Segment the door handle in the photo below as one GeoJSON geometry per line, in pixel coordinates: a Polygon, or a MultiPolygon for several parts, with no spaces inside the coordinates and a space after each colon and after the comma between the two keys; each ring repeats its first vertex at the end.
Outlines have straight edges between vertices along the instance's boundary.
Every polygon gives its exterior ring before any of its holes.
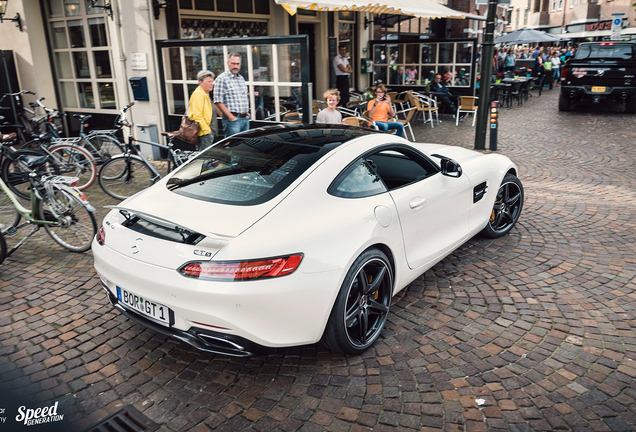
{"type": "Polygon", "coordinates": [[[418,198],[414,198],[409,204],[411,209],[416,209],[422,207],[426,204],[426,200],[424,198],[416,197],[418,198]]]}

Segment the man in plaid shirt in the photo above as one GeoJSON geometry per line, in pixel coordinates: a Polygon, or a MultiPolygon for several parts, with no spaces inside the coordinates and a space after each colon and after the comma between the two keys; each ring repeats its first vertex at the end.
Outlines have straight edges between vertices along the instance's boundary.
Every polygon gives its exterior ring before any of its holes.
{"type": "Polygon", "coordinates": [[[222,114],[222,121],[225,137],[230,136],[243,131],[249,130],[249,111],[248,88],[244,79],[239,73],[241,65],[241,54],[232,51],[227,62],[228,69],[217,77],[214,88],[214,101],[217,108],[222,114]]]}

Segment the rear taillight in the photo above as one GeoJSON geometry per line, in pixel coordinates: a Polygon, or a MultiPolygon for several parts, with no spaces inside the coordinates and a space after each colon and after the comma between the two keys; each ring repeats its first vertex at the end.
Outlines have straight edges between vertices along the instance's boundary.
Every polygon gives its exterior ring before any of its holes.
{"type": "Polygon", "coordinates": [[[105,244],[105,231],[102,225],[100,227],[96,236],[96,241],[97,239],[98,244],[103,245],[105,244]]]}
{"type": "Polygon", "coordinates": [[[199,261],[187,263],[177,270],[179,273],[185,276],[205,280],[230,281],[235,281],[252,280],[284,276],[292,273],[297,269],[303,258],[303,254],[296,254],[287,256],[255,260],[211,262],[212,261],[199,261]]]}

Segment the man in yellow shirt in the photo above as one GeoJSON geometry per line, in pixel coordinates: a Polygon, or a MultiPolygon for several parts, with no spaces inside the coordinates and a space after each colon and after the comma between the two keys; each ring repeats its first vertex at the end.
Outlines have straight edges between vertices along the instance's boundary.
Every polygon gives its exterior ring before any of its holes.
{"type": "Polygon", "coordinates": [[[205,69],[197,74],[199,85],[190,96],[189,107],[189,118],[199,124],[197,150],[201,151],[210,146],[214,143],[218,134],[217,113],[215,105],[211,102],[210,93],[214,86],[214,73],[205,69]]]}

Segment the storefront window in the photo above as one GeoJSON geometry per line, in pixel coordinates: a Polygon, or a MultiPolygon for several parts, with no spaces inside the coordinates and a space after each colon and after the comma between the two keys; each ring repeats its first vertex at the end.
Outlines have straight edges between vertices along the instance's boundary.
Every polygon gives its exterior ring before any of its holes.
{"type": "Polygon", "coordinates": [[[59,78],[73,78],[73,71],[70,58],[70,54],[67,52],[56,52],[55,55],[58,73],[59,78]]]}
{"type": "MultiPolygon", "coordinates": [[[[404,43],[390,44],[373,44],[374,65],[373,72],[373,83],[391,83],[391,79],[401,67],[404,71],[403,82],[407,84],[424,85],[427,80],[431,81],[436,73],[440,73],[452,86],[470,87],[472,78],[473,42],[432,42],[421,44],[404,43]]],[[[393,83],[398,83],[402,79],[396,79],[393,83]]]]}
{"type": "Polygon", "coordinates": [[[267,36],[267,22],[226,20],[202,19],[181,19],[181,39],[206,38],[236,37],[251,36],[267,36]]]}
{"type": "MultiPolygon", "coordinates": [[[[194,3],[196,9],[198,10],[209,11],[213,11],[215,10],[214,5],[214,1],[208,0],[195,0],[194,3]]],[[[188,9],[192,9],[192,5],[190,1],[190,6],[188,9]]]]}
{"type": "Polygon", "coordinates": [[[439,45],[439,62],[442,63],[453,63],[454,45],[453,43],[442,43],[440,44],[439,45]]]}
{"type": "Polygon", "coordinates": [[[192,48],[184,47],[184,56],[186,75],[186,79],[191,80],[195,80],[197,75],[202,69],[202,64],[201,47],[192,48]]]}
{"type": "Polygon", "coordinates": [[[110,61],[110,55],[109,51],[94,51],[95,71],[97,78],[112,78],[111,66],[110,61]]]}
{"type": "Polygon", "coordinates": [[[81,82],[78,85],[80,100],[80,108],[95,108],[95,104],[93,92],[93,87],[91,83],[81,82]]]}
{"type": "Polygon", "coordinates": [[[235,12],[235,4],[234,0],[216,0],[217,6],[217,11],[222,12],[235,12]]]}
{"type": "Polygon", "coordinates": [[[179,8],[187,10],[209,11],[246,13],[269,14],[269,1],[261,0],[189,0],[179,0],[179,8]]]}
{"type": "Polygon", "coordinates": [[[52,41],[54,49],[63,49],[68,48],[67,36],[66,29],[66,23],[63,21],[56,22],[51,22],[51,31],[52,41]]]}
{"type": "Polygon", "coordinates": [[[264,45],[260,46],[254,46],[252,49],[252,61],[253,65],[254,81],[262,81],[266,82],[272,80],[272,67],[273,63],[272,58],[272,50],[270,45],[264,45]]]}
{"type": "Polygon", "coordinates": [[[99,47],[108,46],[107,34],[106,29],[105,22],[104,18],[100,17],[98,18],[92,18],[88,19],[89,29],[91,37],[91,43],[93,47],[99,47]]]}
{"type": "Polygon", "coordinates": [[[115,109],[117,108],[116,104],[115,97],[114,87],[112,83],[99,83],[99,88],[100,104],[102,109],[115,109]]]}
{"type": "Polygon", "coordinates": [[[49,14],[49,18],[59,18],[64,17],[64,9],[61,0],[48,0],[49,14]]]}
{"type": "Polygon", "coordinates": [[[281,121],[286,110],[292,111],[301,109],[301,69],[300,44],[263,44],[255,45],[170,47],[162,48],[167,106],[170,115],[180,115],[185,113],[190,95],[198,85],[195,71],[208,68],[217,76],[225,71],[228,54],[238,52],[242,57],[240,73],[245,79],[248,86],[251,110],[253,118],[258,120],[281,121]],[[185,58],[185,64],[178,59],[185,58]]]}
{"type": "Polygon", "coordinates": [[[72,52],[74,61],[75,69],[75,78],[90,78],[90,68],[89,68],[87,52],[83,51],[72,52]]]}
{"type": "Polygon", "coordinates": [[[207,69],[213,72],[217,76],[222,73],[225,69],[225,65],[223,55],[223,51],[222,47],[205,47],[205,54],[207,65],[207,69]]]}
{"type": "Polygon", "coordinates": [[[73,20],[68,22],[68,26],[71,45],[71,48],[81,48],[86,46],[84,38],[84,32],[82,20],[73,20]]]}
{"type": "Polygon", "coordinates": [[[236,4],[238,13],[249,13],[249,14],[253,13],[252,0],[236,0],[237,2],[236,4]]]}
{"type": "MultiPolygon", "coordinates": [[[[55,67],[63,108],[78,109],[113,110],[117,109],[114,75],[107,23],[104,9],[90,6],[90,0],[48,0],[45,4],[48,14],[55,67]]],[[[104,0],[98,0],[96,5],[104,5],[104,0]]]]}
{"type": "Polygon", "coordinates": [[[74,83],[70,82],[61,82],[60,85],[61,88],[62,102],[65,107],[72,108],[78,108],[76,95],[74,83]]]}

